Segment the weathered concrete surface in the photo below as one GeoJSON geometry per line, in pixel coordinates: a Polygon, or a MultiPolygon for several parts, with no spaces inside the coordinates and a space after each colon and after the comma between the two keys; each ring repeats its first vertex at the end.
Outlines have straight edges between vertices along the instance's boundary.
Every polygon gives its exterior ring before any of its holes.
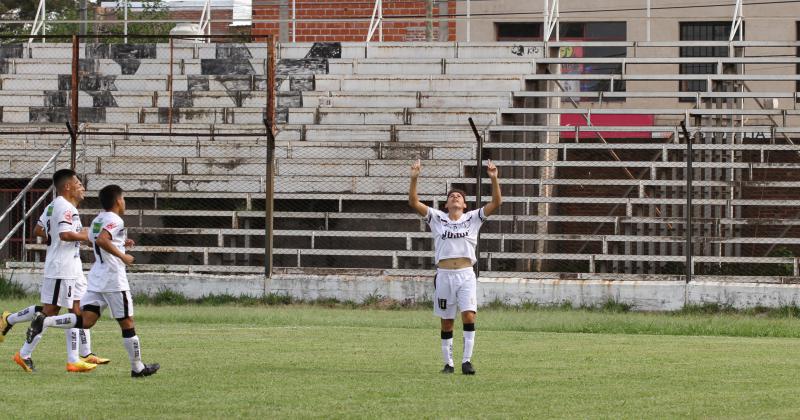
{"type": "Polygon", "coordinates": [[[614,281],[592,280],[564,280],[505,278],[481,278],[478,287],[479,301],[485,303],[497,299],[510,304],[517,304],[529,302],[545,305],[554,305],[570,303],[575,307],[586,306],[598,306],[610,301],[632,305],[634,309],[646,311],[663,310],[678,310],[684,306],[686,284],[678,281],[614,281]]]}
{"type": "Polygon", "coordinates": [[[800,306],[800,284],[779,284],[724,282],[698,281],[690,283],[687,287],[687,299],[694,304],[713,303],[718,303],[736,308],[750,308],[758,306],[769,307],[794,306],[800,306]]]}
{"type": "MultiPolygon", "coordinates": [[[[545,305],[570,303],[575,307],[601,305],[610,300],[631,305],[634,309],[643,311],[678,310],[686,304],[716,303],[741,308],[760,306],[777,307],[788,305],[800,305],[800,285],[702,281],[686,284],[682,281],[658,280],[628,281],[532,279],[512,278],[490,278],[480,277],[478,288],[479,303],[487,303],[497,299],[510,304],[530,302],[545,305]]],[[[433,293],[432,276],[390,276],[378,271],[365,271],[360,274],[308,274],[288,270],[269,279],[261,275],[238,275],[232,276],[190,273],[128,273],[134,292],[153,293],[165,289],[171,289],[192,298],[213,294],[222,294],[259,296],[263,293],[285,294],[300,299],[333,298],[360,302],[369,297],[380,296],[400,300],[430,300],[433,293]]],[[[37,291],[41,281],[41,269],[10,269],[0,267],[0,276],[22,284],[28,290],[37,291]]]]}

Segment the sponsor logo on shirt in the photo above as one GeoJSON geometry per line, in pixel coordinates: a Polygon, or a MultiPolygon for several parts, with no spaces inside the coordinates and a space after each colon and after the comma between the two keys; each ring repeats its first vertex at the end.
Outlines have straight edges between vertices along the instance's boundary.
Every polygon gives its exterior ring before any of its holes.
{"type": "Polygon", "coordinates": [[[465,232],[455,233],[450,231],[446,231],[441,235],[441,239],[455,239],[467,237],[469,234],[469,232],[465,232]]]}
{"type": "Polygon", "coordinates": [[[102,224],[98,222],[97,222],[93,224],[92,229],[93,234],[99,234],[101,230],[102,226],[102,224]]]}

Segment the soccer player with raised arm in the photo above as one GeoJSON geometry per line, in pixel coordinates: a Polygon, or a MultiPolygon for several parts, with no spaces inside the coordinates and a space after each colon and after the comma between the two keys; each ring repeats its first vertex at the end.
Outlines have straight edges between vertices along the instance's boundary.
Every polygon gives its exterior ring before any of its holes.
{"type": "MultiPolygon", "coordinates": [[[[84,198],[85,189],[74,171],[67,169],[60,169],[53,174],[53,181],[58,197],[49,204],[39,219],[34,234],[45,239],[47,246],[43,280],[41,290],[41,305],[31,306],[15,313],[4,312],[0,318],[0,343],[15,324],[32,320],[38,311],[49,316],[58,315],[62,306],[74,313],[80,313],[80,299],[86,289],[86,280],[83,274],[79,250],[80,242],[88,240],[88,232],[82,226],[77,207],[84,198]]],[[[96,356],[91,352],[91,341],[89,332],[78,329],[66,330],[67,360],[67,372],[84,372],[93,370],[97,364],[104,364],[110,361],[96,356]]],[[[35,366],[31,356],[41,337],[29,342],[25,342],[20,351],[14,355],[13,361],[27,372],[34,372],[35,366]]]]}
{"type": "Polygon", "coordinates": [[[141,377],[153,375],[160,369],[159,364],[144,364],[141,359],[140,341],[135,331],[133,303],[125,267],[134,263],[134,257],[125,252],[135,244],[127,237],[122,217],[126,207],[122,188],[116,185],[108,185],[100,190],[99,197],[102,206],[105,211],[98,214],[92,222],[89,237],[94,250],[95,261],[89,273],[88,290],[82,301],[82,314],[70,314],[46,318],[43,314],[36,314],[27,333],[27,341],[32,341],[48,327],[90,329],[97,321],[103,309],[107,307],[120,326],[124,345],[131,362],[131,377],[141,377]]]}
{"type": "Polygon", "coordinates": [[[462,373],[468,375],[476,374],[471,362],[475,337],[475,324],[477,308],[476,279],[472,266],[477,262],[475,250],[479,230],[485,220],[498,209],[502,201],[497,168],[490,160],[487,165],[487,172],[492,182],[492,200],[482,208],[466,212],[465,192],[453,188],[448,194],[445,206],[447,213],[431,208],[420,202],[417,192],[417,182],[421,169],[421,164],[418,159],[411,167],[411,176],[409,192],[409,205],[420,215],[424,217],[430,228],[434,242],[436,270],[434,300],[434,314],[441,319],[441,346],[444,363],[443,373],[454,373],[454,368],[452,344],[456,305],[460,311],[463,324],[463,342],[462,373]]]}

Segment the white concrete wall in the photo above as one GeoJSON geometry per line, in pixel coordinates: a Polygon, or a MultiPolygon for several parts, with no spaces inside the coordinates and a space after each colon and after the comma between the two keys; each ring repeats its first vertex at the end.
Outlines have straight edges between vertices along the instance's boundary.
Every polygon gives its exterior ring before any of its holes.
{"type": "MultiPolygon", "coordinates": [[[[480,277],[478,288],[479,303],[485,304],[498,299],[509,304],[534,303],[545,305],[558,305],[570,302],[574,307],[602,305],[610,300],[631,305],[638,311],[667,311],[680,309],[686,304],[698,305],[712,303],[731,306],[740,309],[758,306],[775,307],[800,304],[800,284],[746,283],[719,281],[698,281],[687,284],[678,279],[609,281],[597,279],[575,280],[506,278],[492,278],[480,277]]],[[[432,276],[388,276],[376,271],[358,275],[285,273],[267,279],[261,275],[244,275],[230,276],[206,274],[157,273],[130,273],[129,278],[134,292],[152,294],[167,288],[193,298],[211,294],[222,294],[258,296],[265,293],[285,294],[297,299],[309,300],[327,298],[360,302],[369,297],[378,295],[398,300],[430,300],[433,293],[432,276]]],[[[37,292],[41,281],[41,271],[32,269],[13,269],[1,268],[0,276],[19,283],[32,292],[37,292]]]]}

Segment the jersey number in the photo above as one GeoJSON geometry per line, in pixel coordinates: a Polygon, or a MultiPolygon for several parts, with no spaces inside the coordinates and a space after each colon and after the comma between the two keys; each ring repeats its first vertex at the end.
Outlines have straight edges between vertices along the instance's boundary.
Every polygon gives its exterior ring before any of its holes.
{"type": "Polygon", "coordinates": [[[51,245],[50,226],[50,220],[48,220],[46,224],[45,231],[46,241],[46,245],[49,247],[51,245]]]}

